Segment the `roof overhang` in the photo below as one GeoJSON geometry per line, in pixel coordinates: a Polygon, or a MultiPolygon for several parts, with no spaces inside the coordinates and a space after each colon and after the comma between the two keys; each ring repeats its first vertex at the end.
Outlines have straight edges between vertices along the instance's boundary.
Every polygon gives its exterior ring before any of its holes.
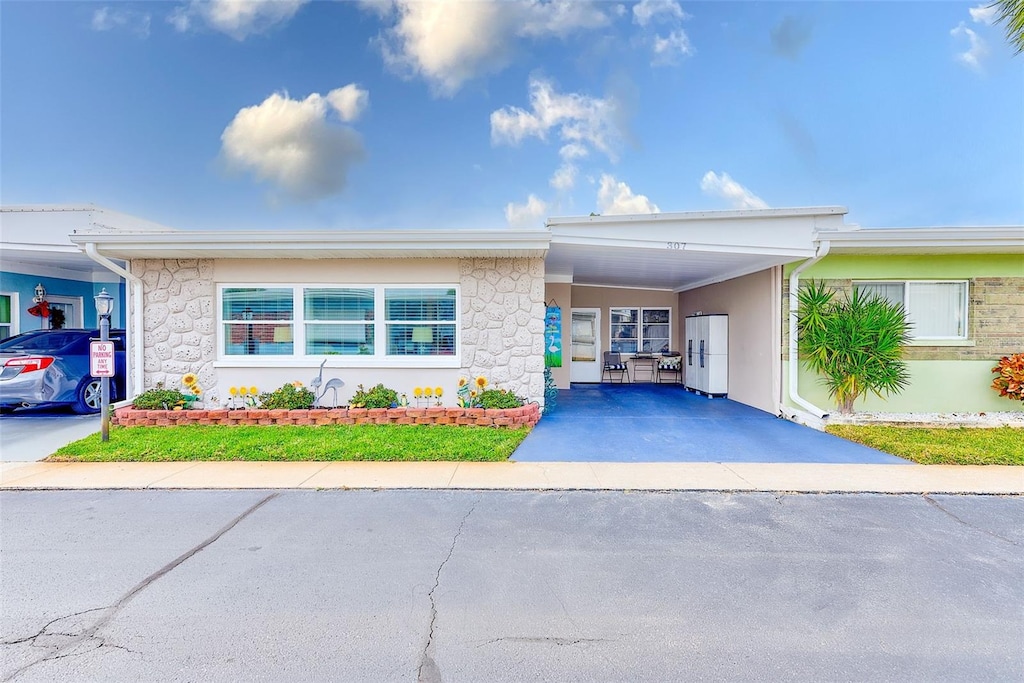
{"type": "Polygon", "coordinates": [[[543,257],[548,249],[551,234],[545,230],[395,230],[385,231],[179,231],[137,233],[127,232],[86,232],[73,234],[70,241],[80,246],[91,243],[104,255],[122,259],[145,258],[198,258],[231,259],[284,258],[297,259],[381,258],[528,257],[543,257]]]}
{"type": "Polygon", "coordinates": [[[547,281],[599,286],[630,287],[683,291],[742,276],[794,261],[812,257],[815,253],[815,232],[843,228],[844,207],[806,208],[677,213],[618,216],[595,216],[550,219],[551,245],[546,264],[547,281]]]}
{"type": "Polygon", "coordinates": [[[910,254],[1018,253],[1024,253],[1024,226],[999,227],[919,228],[891,228],[847,230],[819,234],[819,239],[829,241],[831,253],[910,254]]]}

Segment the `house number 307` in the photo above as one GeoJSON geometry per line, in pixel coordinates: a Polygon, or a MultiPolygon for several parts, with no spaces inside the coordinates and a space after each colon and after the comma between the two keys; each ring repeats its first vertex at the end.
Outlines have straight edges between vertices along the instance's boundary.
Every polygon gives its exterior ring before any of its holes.
{"type": "Polygon", "coordinates": [[[667,242],[667,248],[675,250],[682,249],[683,247],[683,243],[677,242],[667,242]]]}

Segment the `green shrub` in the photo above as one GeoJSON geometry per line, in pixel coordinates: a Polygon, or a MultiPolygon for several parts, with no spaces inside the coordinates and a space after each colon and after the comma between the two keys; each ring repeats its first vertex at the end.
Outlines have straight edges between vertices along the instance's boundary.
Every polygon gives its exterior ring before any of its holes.
{"type": "Polygon", "coordinates": [[[398,404],[398,395],[396,391],[388,388],[381,384],[375,386],[368,390],[365,390],[363,385],[359,384],[355,393],[350,402],[351,407],[364,408],[389,408],[398,404]]]}
{"type": "Polygon", "coordinates": [[[268,409],[308,409],[312,407],[315,399],[313,392],[300,385],[289,383],[272,392],[263,392],[259,397],[261,408],[268,409]]]}
{"type": "Polygon", "coordinates": [[[133,399],[132,407],[136,409],[161,410],[172,410],[175,406],[183,405],[191,398],[177,390],[165,389],[162,383],[157,383],[155,387],[144,392],[133,399]]]}
{"type": "Polygon", "coordinates": [[[517,396],[513,393],[505,390],[493,389],[481,392],[477,397],[476,402],[478,406],[487,409],[497,409],[516,408],[524,405],[524,400],[517,396]]]}

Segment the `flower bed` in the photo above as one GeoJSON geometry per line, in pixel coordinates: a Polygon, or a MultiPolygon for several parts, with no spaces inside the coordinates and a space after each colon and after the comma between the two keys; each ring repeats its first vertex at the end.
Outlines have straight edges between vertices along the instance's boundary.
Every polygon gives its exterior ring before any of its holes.
{"type": "Polygon", "coordinates": [[[211,425],[321,425],[384,424],[460,425],[511,428],[536,425],[540,418],[539,404],[531,403],[518,408],[494,409],[447,407],[441,406],[421,408],[406,407],[392,408],[341,408],[298,410],[272,409],[147,410],[128,407],[117,409],[112,424],[125,427],[140,426],[211,425]]]}

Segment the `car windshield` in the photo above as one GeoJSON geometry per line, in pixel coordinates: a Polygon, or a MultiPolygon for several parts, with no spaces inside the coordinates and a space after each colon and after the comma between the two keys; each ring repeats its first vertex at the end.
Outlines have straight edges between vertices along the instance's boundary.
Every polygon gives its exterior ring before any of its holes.
{"type": "Polygon", "coordinates": [[[55,351],[63,348],[82,337],[82,331],[70,332],[58,332],[22,335],[8,339],[0,343],[0,350],[9,352],[16,351],[55,351]]]}

